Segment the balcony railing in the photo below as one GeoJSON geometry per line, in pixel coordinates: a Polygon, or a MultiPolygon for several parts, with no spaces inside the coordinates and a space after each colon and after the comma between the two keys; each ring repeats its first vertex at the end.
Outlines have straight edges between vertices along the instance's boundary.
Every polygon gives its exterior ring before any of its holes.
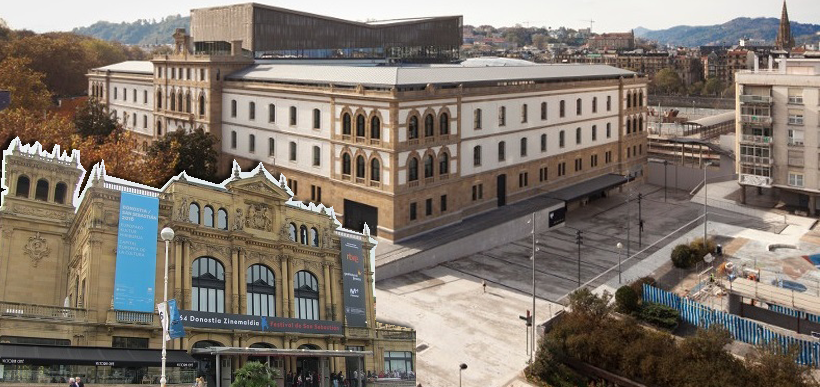
{"type": "Polygon", "coordinates": [[[772,96],[748,95],[742,95],[739,97],[741,103],[751,103],[772,104],[772,96]]]}
{"type": "Polygon", "coordinates": [[[770,187],[772,183],[771,177],[755,175],[745,174],[739,174],[739,182],[742,184],[763,187],[770,187]]]}
{"type": "Polygon", "coordinates": [[[370,329],[368,328],[354,327],[347,327],[346,330],[347,330],[347,334],[346,336],[352,337],[369,338],[370,336],[370,329]]]}
{"type": "Polygon", "coordinates": [[[790,116],[788,119],[788,124],[791,125],[795,125],[800,126],[804,125],[804,120],[802,116],[800,117],[794,117],[790,116]]]}
{"type": "Polygon", "coordinates": [[[789,139],[787,144],[791,147],[802,147],[804,144],[802,139],[789,139]]]}
{"type": "Polygon", "coordinates": [[[87,310],[76,308],[51,306],[0,301],[0,315],[6,317],[13,317],[52,320],[77,321],[77,322],[86,321],[87,317],[87,310]]]}
{"type": "Polygon", "coordinates": [[[389,329],[376,329],[377,338],[399,340],[415,340],[416,336],[414,331],[405,330],[389,329]]]}
{"type": "Polygon", "coordinates": [[[747,142],[763,144],[771,144],[772,142],[772,136],[750,135],[743,134],[741,138],[742,143],[743,142],[747,142]]]}
{"type": "Polygon", "coordinates": [[[747,155],[741,155],[741,163],[753,164],[758,165],[771,165],[772,161],[771,157],[767,157],[747,155]]]}
{"type": "Polygon", "coordinates": [[[752,115],[741,115],[740,118],[741,122],[745,123],[764,124],[772,124],[772,117],[768,116],[752,115]]]}
{"type": "Polygon", "coordinates": [[[154,313],[129,311],[115,310],[115,318],[118,323],[132,324],[147,325],[153,325],[154,317],[154,313]]]}
{"type": "Polygon", "coordinates": [[[356,143],[360,143],[362,144],[366,142],[366,138],[364,137],[356,137],[355,141],[356,143]]]}

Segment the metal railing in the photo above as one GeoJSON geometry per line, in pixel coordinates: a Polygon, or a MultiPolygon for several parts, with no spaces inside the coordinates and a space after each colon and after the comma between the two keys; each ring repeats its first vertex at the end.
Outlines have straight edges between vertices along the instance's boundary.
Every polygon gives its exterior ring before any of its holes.
{"type": "Polygon", "coordinates": [[[772,124],[772,116],[748,115],[740,115],[740,121],[744,123],[767,124],[772,124]]]}
{"type": "Polygon", "coordinates": [[[156,191],[145,188],[135,187],[112,182],[106,181],[102,184],[104,188],[116,190],[122,192],[134,193],[135,194],[152,197],[159,197],[160,192],[157,189],[156,191]]]}
{"type": "Polygon", "coordinates": [[[772,183],[772,179],[771,177],[755,175],[745,174],[739,174],[739,183],[747,185],[757,186],[764,187],[770,187],[772,183]]]}
{"type": "Polygon", "coordinates": [[[741,137],[741,141],[746,142],[758,143],[763,144],[768,144],[772,143],[773,140],[771,136],[751,135],[743,134],[741,137]]]}
{"type": "Polygon", "coordinates": [[[768,104],[772,103],[772,96],[750,95],[740,95],[739,98],[741,103],[761,103],[768,104]]]}
{"type": "Polygon", "coordinates": [[[756,156],[748,155],[741,155],[741,163],[755,164],[764,165],[771,165],[772,161],[771,157],[756,156]]]}
{"type": "Polygon", "coordinates": [[[87,317],[87,310],[76,308],[51,306],[32,304],[0,301],[0,316],[37,319],[76,321],[79,322],[86,321],[87,317]]]}
{"type": "Polygon", "coordinates": [[[154,320],[154,313],[142,312],[131,311],[115,310],[115,318],[118,323],[134,324],[147,325],[152,325],[154,320]]]}

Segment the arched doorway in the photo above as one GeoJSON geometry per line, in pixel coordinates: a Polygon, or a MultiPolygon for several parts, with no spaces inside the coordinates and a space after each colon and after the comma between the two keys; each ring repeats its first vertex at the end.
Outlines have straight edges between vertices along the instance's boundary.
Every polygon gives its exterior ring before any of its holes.
{"type": "MultiPolygon", "coordinates": [[[[269,356],[248,356],[247,362],[248,361],[249,362],[256,361],[254,362],[264,363],[268,363],[269,356]]],[[[265,348],[269,349],[274,348],[276,347],[271,344],[265,343],[259,342],[261,343],[256,343],[252,344],[249,348],[265,348]]]]}
{"type": "MultiPolygon", "coordinates": [[[[208,354],[202,354],[192,353],[192,355],[198,362],[197,377],[206,377],[206,382],[208,386],[216,386],[216,369],[217,365],[215,356],[208,354]]],[[[215,341],[207,340],[203,340],[195,343],[192,347],[192,349],[215,347],[221,347],[224,345],[215,341]]]]}
{"type": "MultiPolygon", "coordinates": [[[[316,380],[319,374],[319,357],[297,357],[297,370],[297,375],[302,375],[302,380],[305,380],[307,375],[311,375],[313,380],[316,380]]],[[[310,344],[305,344],[298,347],[298,349],[316,350],[320,349],[318,346],[310,344]]]]}

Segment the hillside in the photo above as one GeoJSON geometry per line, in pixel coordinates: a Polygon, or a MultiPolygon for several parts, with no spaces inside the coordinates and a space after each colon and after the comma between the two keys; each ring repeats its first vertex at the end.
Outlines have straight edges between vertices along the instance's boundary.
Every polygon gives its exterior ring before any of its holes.
{"type": "Polygon", "coordinates": [[[90,26],[77,28],[73,29],[72,32],[97,38],[109,41],[114,41],[126,44],[137,44],[141,45],[158,44],[168,44],[173,42],[172,35],[176,28],[185,28],[190,31],[190,16],[183,17],[179,15],[173,15],[164,18],[160,21],[143,19],[130,23],[113,23],[102,21],[95,23],[90,26]]]}
{"type": "MultiPolygon", "coordinates": [[[[677,46],[728,45],[737,44],[738,40],[743,37],[757,39],[763,39],[772,44],[775,40],[780,20],[776,18],[737,18],[723,24],[707,26],[687,26],[683,25],[661,30],[649,30],[639,27],[634,30],[637,37],[658,41],[662,44],[668,44],[677,46]]],[[[816,42],[815,34],[820,30],[820,25],[791,22],[791,31],[797,44],[808,40],[816,42]]]]}

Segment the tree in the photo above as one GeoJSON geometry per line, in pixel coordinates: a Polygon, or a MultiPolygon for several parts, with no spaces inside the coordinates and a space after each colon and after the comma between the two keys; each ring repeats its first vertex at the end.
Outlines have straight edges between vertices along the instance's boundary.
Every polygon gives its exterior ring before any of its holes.
{"type": "Polygon", "coordinates": [[[707,79],[703,87],[703,95],[719,96],[720,92],[724,90],[724,86],[722,82],[717,78],[713,77],[708,79],[707,79]]]}
{"type": "Polygon", "coordinates": [[[672,262],[675,267],[683,269],[687,269],[691,268],[695,261],[694,258],[695,254],[690,246],[685,244],[681,244],[674,248],[671,254],[671,258],[672,262]]]}
{"type": "Polygon", "coordinates": [[[600,296],[596,295],[586,288],[580,288],[569,295],[570,307],[573,311],[586,316],[595,320],[602,320],[611,312],[612,308],[609,303],[612,297],[611,294],[606,291],[600,296]]]}
{"type": "Polygon", "coordinates": [[[618,311],[624,313],[630,314],[638,310],[640,300],[638,295],[633,289],[633,288],[627,285],[623,285],[617,290],[615,294],[615,298],[617,306],[618,311]]]}
{"type": "Polygon", "coordinates": [[[763,387],[769,381],[777,381],[778,386],[789,387],[815,387],[820,386],[820,382],[813,376],[811,368],[797,363],[797,348],[793,346],[788,350],[784,349],[777,341],[773,341],[767,344],[756,347],[756,351],[746,358],[747,368],[753,376],[752,380],[756,381],[758,386],[763,387]]]}
{"type": "Polygon", "coordinates": [[[682,88],[682,82],[678,74],[672,68],[664,68],[657,72],[652,80],[652,84],[656,92],[663,94],[678,94],[682,88]]]}
{"type": "Polygon", "coordinates": [[[235,379],[233,383],[231,383],[231,387],[277,387],[275,380],[279,376],[277,371],[271,368],[267,364],[254,361],[251,361],[246,363],[243,367],[236,371],[235,375],[235,379]]]}
{"type": "Polygon", "coordinates": [[[212,134],[206,133],[201,129],[197,129],[189,133],[184,130],[169,132],[163,137],[156,141],[149,147],[147,163],[150,185],[157,186],[164,184],[171,177],[184,171],[190,176],[214,182],[216,178],[218,154],[215,148],[218,140],[212,134]]]}
{"type": "Polygon", "coordinates": [[[537,47],[539,49],[545,49],[549,39],[545,34],[535,34],[533,35],[532,36],[532,41],[533,45],[537,47]]]}
{"type": "Polygon", "coordinates": [[[94,98],[89,98],[86,102],[77,109],[74,118],[74,123],[77,129],[78,133],[84,137],[93,136],[106,137],[120,126],[116,119],[108,112],[105,106],[101,104],[94,98]]]}
{"type": "Polygon", "coordinates": [[[34,111],[41,112],[51,106],[51,95],[47,89],[43,81],[45,75],[32,70],[29,66],[30,60],[23,58],[12,58],[0,59],[0,89],[11,91],[12,99],[9,109],[19,108],[28,109],[34,111]]]}

